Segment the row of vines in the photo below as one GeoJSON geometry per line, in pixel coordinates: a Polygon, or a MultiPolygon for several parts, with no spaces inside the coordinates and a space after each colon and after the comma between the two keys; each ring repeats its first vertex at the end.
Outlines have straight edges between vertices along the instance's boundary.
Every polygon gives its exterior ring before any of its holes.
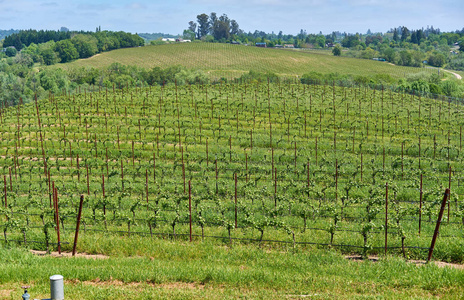
{"type": "Polygon", "coordinates": [[[388,226],[388,247],[390,252],[422,258],[429,246],[444,189],[450,187],[452,192],[437,247],[437,255],[443,259],[459,261],[464,260],[461,235],[464,224],[464,209],[462,181],[462,107],[452,103],[384,90],[290,83],[253,82],[224,84],[111,89],[100,89],[94,92],[68,93],[30,104],[0,109],[0,174],[3,178],[2,207],[4,241],[43,247],[57,241],[51,229],[56,226],[53,204],[56,190],[62,232],[71,234],[74,230],[80,194],[86,195],[82,220],[85,232],[105,232],[154,236],[185,237],[189,232],[190,218],[196,240],[211,237],[232,241],[267,243],[273,241],[290,245],[309,244],[337,247],[347,252],[376,253],[383,249],[385,231],[388,226]],[[386,215],[387,185],[390,206],[386,215]]]}

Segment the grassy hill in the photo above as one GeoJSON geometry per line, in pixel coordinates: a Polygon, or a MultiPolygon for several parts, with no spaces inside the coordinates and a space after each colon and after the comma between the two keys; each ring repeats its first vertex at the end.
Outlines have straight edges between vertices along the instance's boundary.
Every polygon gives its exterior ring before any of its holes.
{"type": "Polygon", "coordinates": [[[272,72],[282,76],[298,76],[313,71],[323,73],[336,73],[369,76],[380,74],[387,74],[395,78],[403,77],[409,74],[421,72],[434,72],[434,70],[419,68],[396,66],[383,62],[343,57],[339,57],[318,53],[280,49],[260,48],[251,46],[211,43],[184,43],[180,44],[171,44],[122,49],[100,54],[90,58],[53,66],[66,69],[76,67],[94,67],[98,68],[105,67],[117,62],[126,65],[133,65],[146,68],[160,67],[164,68],[175,65],[180,65],[190,69],[200,69],[208,73],[212,78],[223,77],[237,77],[251,70],[259,72],[272,72]]]}

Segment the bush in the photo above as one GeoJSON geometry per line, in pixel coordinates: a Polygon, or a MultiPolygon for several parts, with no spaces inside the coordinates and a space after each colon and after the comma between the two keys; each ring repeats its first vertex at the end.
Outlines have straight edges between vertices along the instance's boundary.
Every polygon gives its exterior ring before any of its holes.
{"type": "Polygon", "coordinates": [[[429,64],[436,67],[442,67],[446,62],[446,57],[441,53],[436,52],[429,56],[428,61],[429,64]]]}
{"type": "Polygon", "coordinates": [[[16,56],[17,52],[17,50],[13,47],[8,47],[5,52],[6,56],[8,57],[12,57],[16,56]]]}
{"type": "Polygon", "coordinates": [[[186,70],[184,69],[175,75],[175,79],[178,85],[191,84],[203,83],[204,84],[209,82],[209,79],[205,73],[201,70],[186,70]]]}
{"type": "Polygon", "coordinates": [[[244,81],[267,82],[269,79],[269,82],[277,82],[279,81],[279,77],[274,73],[270,72],[265,73],[253,71],[250,71],[249,73],[242,75],[239,79],[240,81],[244,81]]]}

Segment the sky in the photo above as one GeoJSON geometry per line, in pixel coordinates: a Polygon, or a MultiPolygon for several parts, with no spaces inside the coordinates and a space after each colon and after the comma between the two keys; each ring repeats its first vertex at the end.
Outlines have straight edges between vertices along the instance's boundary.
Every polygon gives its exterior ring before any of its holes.
{"type": "Polygon", "coordinates": [[[180,34],[188,27],[188,21],[196,21],[196,16],[202,13],[216,12],[218,16],[224,14],[237,21],[241,29],[246,32],[258,30],[269,33],[281,31],[285,34],[298,34],[302,28],[308,33],[319,33],[328,34],[334,31],[353,33],[366,33],[369,28],[373,32],[385,32],[394,27],[405,26],[411,29],[425,28],[429,25],[444,31],[452,31],[464,28],[464,0],[288,0],[168,0],[158,1],[138,0],[134,1],[123,0],[0,0],[0,29],[42,29],[57,30],[64,27],[74,30],[94,31],[100,25],[102,30],[121,31],[136,33],[161,33],[180,34]]]}

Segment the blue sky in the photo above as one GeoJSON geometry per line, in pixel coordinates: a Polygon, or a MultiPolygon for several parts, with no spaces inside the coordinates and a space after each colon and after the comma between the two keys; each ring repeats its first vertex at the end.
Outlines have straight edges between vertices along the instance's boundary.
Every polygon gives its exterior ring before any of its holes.
{"type": "Polygon", "coordinates": [[[156,1],[140,0],[136,1],[124,0],[77,0],[73,1],[57,0],[0,0],[0,10],[2,14],[0,21],[0,29],[58,29],[63,26],[73,30],[94,30],[98,25],[104,30],[153,33],[158,32],[175,34],[182,33],[188,26],[190,20],[196,21],[196,14],[215,12],[219,15],[224,14],[237,21],[241,28],[247,32],[257,30],[276,33],[281,30],[286,34],[298,34],[301,28],[309,33],[320,33],[328,34],[333,31],[365,33],[369,29],[374,32],[384,32],[391,28],[403,25],[411,29],[417,29],[431,25],[444,31],[452,31],[464,28],[464,0],[344,0],[217,0],[172,0],[156,1]]]}

